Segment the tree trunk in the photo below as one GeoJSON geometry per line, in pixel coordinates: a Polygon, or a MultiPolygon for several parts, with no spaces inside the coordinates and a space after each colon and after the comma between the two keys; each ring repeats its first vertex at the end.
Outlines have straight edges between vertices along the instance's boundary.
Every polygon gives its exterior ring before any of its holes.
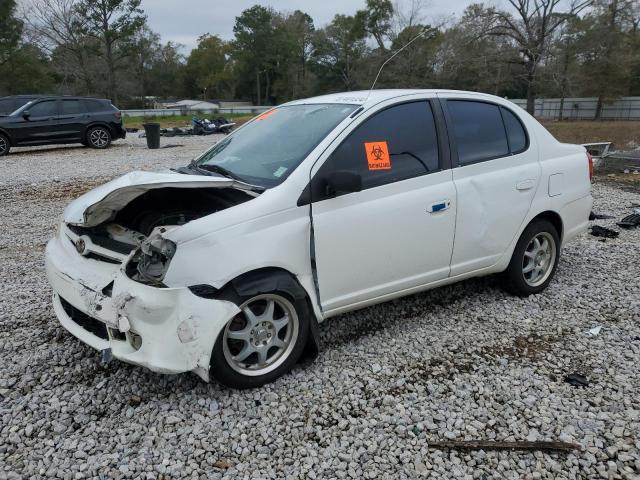
{"type": "Polygon", "coordinates": [[[603,105],[603,96],[599,94],[597,101],[596,109],[594,117],[594,120],[600,120],[601,118],[602,111],[603,105]]]}
{"type": "Polygon", "coordinates": [[[562,120],[563,118],[563,113],[565,97],[564,91],[560,100],[560,102],[558,120],[562,120]]]}
{"type": "Polygon", "coordinates": [[[527,70],[526,84],[527,86],[527,112],[533,116],[535,112],[535,66],[531,61],[525,65],[527,70]]]}
{"type": "Polygon", "coordinates": [[[257,105],[260,106],[261,104],[261,96],[260,77],[260,71],[256,69],[256,85],[257,101],[257,105]]]}
{"type": "Polygon", "coordinates": [[[265,101],[268,105],[270,102],[270,76],[268,71],[265,71],[266,82],[265,91],[265,101]]]}

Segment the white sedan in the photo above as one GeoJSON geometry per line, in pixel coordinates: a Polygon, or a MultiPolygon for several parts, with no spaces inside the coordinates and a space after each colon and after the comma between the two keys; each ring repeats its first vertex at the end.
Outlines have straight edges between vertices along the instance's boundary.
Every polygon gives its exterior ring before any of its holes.
{"type": "Polygon", "coordinates": [[[258,116],[184,167],[158,173],[132,172],[85,194],[67,206],[57,234],[46,246],[46,271],[54,291],[53,304],[58,319],[69,332],[104,354],[163,373],[194,372],[207,381],[211,376],[230,387],[243,388],[259,386],[288,372],[305,351],[317,349],[318,322],[347,311],[469,278],[502,272],[507,287],[517,295],[536,294],[550,285],[559,260],[561,246],[585,230],[592,202],[590,192],[591,158],[581,146],[558,143],[533,117],[508,101],[485,94],[439,90],[382,90],[329,95],[291,102],[258,116]]]}

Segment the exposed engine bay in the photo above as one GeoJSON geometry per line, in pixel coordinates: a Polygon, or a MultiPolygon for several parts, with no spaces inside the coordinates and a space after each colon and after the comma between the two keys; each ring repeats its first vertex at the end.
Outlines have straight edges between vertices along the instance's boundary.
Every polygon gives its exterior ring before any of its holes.
{"type": "Polygon", "coordinates": [[[122,258],[137,249],[136,253],[127,266],[126,270],[129,277],[139,282],[161,286],[161,282],[176,248],[175,243],[163,238],[161,234],[167,230],[245,202],[255,197],[256,193],[230,187],[224,188],[211,186],[195,188],[173,187],[165,187],[148,190],[134,198],[117,211],[113,211],[107,220],[92,226],[67,224],[67,228],[78,238],[70,238],[80,253],[95,260],[121,264],[122,258]],[[85,242],[98,247],[85,251],[85,242]]]}

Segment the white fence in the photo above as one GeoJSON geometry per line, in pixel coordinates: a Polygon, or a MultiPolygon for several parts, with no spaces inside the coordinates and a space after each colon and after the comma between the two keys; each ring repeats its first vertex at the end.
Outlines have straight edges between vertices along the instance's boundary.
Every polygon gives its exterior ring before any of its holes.
{"type": "Polygon", "coordinates": [[[187,108],[155,109],[145,109],[123,110],[121,111],[124,117],[166,117],[182,115],[207,115],[218,114],[222,115],[227,114],[259,114],[273,107],[268,106],[239,106],[237,107],[210,109],[191,109],[187,108]]]}
{"type": "MultiPolygon", "coordinates": [[[[561,98],[541,98],[536,100],[535,105],[535,112],[534,116],[538,118],[561,120],[594,120],[597,107],[597,98],[565,98],[561,112],[561,98]]],[[[640,120],[640,97],[622,97],[614,101],[603,104],[601,115],[601,120],[640,120]]],[[[526,99],[513,99],[512,102],[526,110],[526,99]]]]}

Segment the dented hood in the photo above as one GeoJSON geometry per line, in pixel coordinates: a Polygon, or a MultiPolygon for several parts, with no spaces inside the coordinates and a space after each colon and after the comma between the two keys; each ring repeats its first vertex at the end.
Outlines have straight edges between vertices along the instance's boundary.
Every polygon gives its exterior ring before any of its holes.
{"type": "Polygon", "coordinates": [[[249,191],[249,186],[240,182],[225,177],[183,174],[170,171],[155,172],[135,171],[115,179],[84,194],[69,204],[64,212],[64,222],[89,227],[98,225],[112,218],[120,210],[133,200],[147,191],[154,189],[170,187],[183,188],[201,188],[205,187],[217,188],[234,187],[249,191]]]}

